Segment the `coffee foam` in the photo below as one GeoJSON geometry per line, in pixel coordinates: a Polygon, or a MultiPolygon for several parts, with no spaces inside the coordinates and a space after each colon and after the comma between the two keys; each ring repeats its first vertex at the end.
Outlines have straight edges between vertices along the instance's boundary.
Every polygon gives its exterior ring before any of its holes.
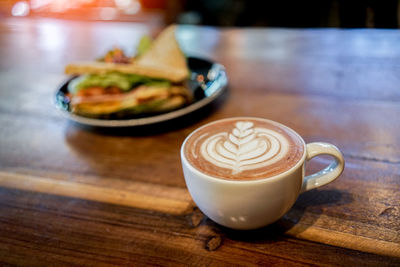
{"type": "Polygon", "coordinates": [[[267,178],[283,172],[290,169],[302,158],[304,151],[304,145],[302,139],[295,133],[289,129],[279,124],[266,120],[251,118],[241,118],[237,119],[230,119],[212,123],[201,128],[190,136],[186,142],[184,149],[185,155],[191,165],[203,172],[212,176],[225,179],[238,180],[247,180],[267,178]]]}

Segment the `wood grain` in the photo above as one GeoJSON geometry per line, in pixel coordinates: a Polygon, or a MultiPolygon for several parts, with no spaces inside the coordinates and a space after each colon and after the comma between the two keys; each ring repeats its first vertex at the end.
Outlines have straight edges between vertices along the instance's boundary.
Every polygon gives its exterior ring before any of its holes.
{"type": "MultiPolygon", "coordinates": [[[[157,33],[159,28],[142,24],[78,22],[40,19],[5,19],[0,22],[0,186],[0,264],[24,265],[209,265],[213,266],[244,265],[341,265],[394,266],[400,264],[400,156],[399,89],[400,35],[394,30],[301,30],[252,28],[240,29],[182,26],[178,35],[182,46],[187,53],[213,59],[226,65],[230,84],[228,92],[210,106],[190,116],[162,124],[131,129],[105,130],[85,127],[69,122],[54,110],[52,100],[55,90],[67,77],[63,75],[63,67],[69,62],[95,59],[115,44],[132,53],[141,35],[157,33]],[[345,155],[346,169],[340,178],[327,186],[301,194],[292,209],[276,224],[254,231],[235,231],[216,225],[195,208],[185,185],[179,157],[180,144],[190,132],[207,122],[233,116],[255,116],[276,120],[289,126],[303,136],[306,142],[323,141],[337,145],[345,155]]],[[[328,164],[329,158],[319,157],[307,164],[307,173],[315,172],[328,164]]]]}
{"type": "MultiPolygon", "coordinates": [[[[382,192],[373,194],[377,187],[375,183],[370,183],[371,190],[367,192],[358,192],[354,189],[351,195],[339,196],[349,187],[358,187],[353,185],[339,185],[334,188],[344,187],[342,191],[329,190],[331,185],[326,186],[327,190],[315,190],[302,195],[292,210],[279,223],[286,225],[287,231],[283,231],[285,235],[306,240],[372,253],[389,256],[400,257],[400,241],[397,230],[398,226],[397,218],[398,214],[398,199],[393,199],[391,204],[384,196],[395,194],[399,190],[390,186],[378,189],[382,192]],[[332,210],[326,209],[325,214],[321,214],[317,211],[310,209],[310,202],[317,197],[315,204],[333,205],[337,202],[347,204],[347,210],[351,204],[356,210],[360,209],[360,205],[367,205],[362,214],[353,214],[361,217],[345,218],[346,213],[334,214],[339,208],[334,206],[332,210]],[[368,204],[364,201],[353,204],[354,198],[361,198],[364,194],[375,196],[374,202],[375,206],[368,204]],[[377,208],[381,210],[376,221],[372,221],[370,213],[374,213],[377,208]],[[370,221],[363,222],[365,214],[369,217],[370,221]],[[318,194],[327,196],[321,198],[318,194]]],[[[77,177],[71,181],[65,181],[69,176],[57,174],[52,175],[53,179],[27,175],[28,171],[18,170],[26,174],[0,173],[0,185],[6,187],[72,197],[109,203],[179,215],[183,215],[193,211],[194,205],[186,190],[169,187],[163,187],[134,182],[127,183],[113,179],[110,184],[105,177],[103,183],[93,181],[94,177],[77,177]],[[82,183],[97,183],[97,186],[82,183]]],[[[203,218],[202,214],[199,218],[193,218],[192,225],[198,226],[203,218]]]]}
{"type": "Polygon", "coordinates": [[[283,228],[278,224],[255,231],[242,232],[221,228],[205,218],[198,227],[191,227],[186,216],[171,216],[160,213],[98,202],[6,189],[0,189],[0,195],[3,201],[0,205],[0,234],[2,238],[0,245],[0,262],[19,264],[27,264],[26,259],[30,259],[29,265],[57,264],[106,265],[206,265],[219,266],[238,265],[255,266],[273,264],[301,266],[308,265],[341,265],[345,266],[358,264],[374,266],[379,265],[389,266],[399,264],[399,259],[335,247],[316,242],[309,242],[294,238],[285,237],[282,233],[283,228]],[[221,245],[215,250],[209,250],[210,241],[221,239],[221,245]]]}
{"type": "Polygon", "coordinates": [[[168,192],[168,188],[162,188],[164,195],[170,194],[170,198],[158,196],[153,190],[152,194],[146,194],[120,189],[116,189],[73,182],[69,182],[17,174],[0,172],[0,186],[43,193],[48,193],[52,194],[102,202],[150,210],[179,215],[183,215],[193,211],[194,205],[186,191],[181,193],[181,195],[186,195],[187,201],[178,200],[173,198],[172,192],[168,192]]]}

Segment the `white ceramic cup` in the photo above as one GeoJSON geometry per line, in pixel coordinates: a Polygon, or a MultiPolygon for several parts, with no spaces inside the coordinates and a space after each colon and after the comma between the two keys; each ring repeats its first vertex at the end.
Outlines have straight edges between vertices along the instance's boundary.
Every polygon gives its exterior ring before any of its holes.
{"type": "MultiPolygon", "coordinates": [[[[184,148],[186,142],[195,131],[183,142],[181,149],[181,159],[185,181],[192,198],[200,210],[212,220],[224,226],[235,229],[255,229],[265,226],[274,222],[283,216],[294,204],[300,193],[322,186],[331,182],[337,178],[342,172],[344,168],[344,160],[342,154],[337,147],[331,144],[319,142],[305,144],[304,140],[299,136],[304,147],[304,152],[302,158],[289,170],[269,178],[253,180],[230,180],[217,178],[206,174],[193,167],[185,157],[184,148]],[[329,155],[333,157],[332,161],[327,167],[320,171],[309,176],[305,176],[305,163],[309,160],[318,155],[329,155]]],[[[298,134],[292,130],[294,134],[298,134]]]]}

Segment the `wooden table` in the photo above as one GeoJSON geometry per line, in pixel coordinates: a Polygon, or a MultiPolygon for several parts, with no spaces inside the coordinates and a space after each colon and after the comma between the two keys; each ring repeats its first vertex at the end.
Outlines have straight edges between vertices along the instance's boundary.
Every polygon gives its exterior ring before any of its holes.
{"type": "MultiPolygon", "coordinates": [[[[230,85],[228,91],[208,108],[178,121],[149,127],[113,131],[82,127],[63,118],[54,108],[52,98],[56,89],[67,77],[62,74],[67,62],[94,59],[116,44],[132,54],[141,34],[154,34],[160,30],[160,25],[76,22],[39,19],[2,19],[0,27],[0,264],[35,265],[214,265],[309,265],[400,265],[400,38],[400,31],[382,30],[342,30],[330,29],[300,30],[278,29],[224,29],[188,26],[180,28],[179,37],[183,49],[189,54],[212,59],[226,65],[230,85]],[[337,145],[344,154],[347,166],[341,177],[329,185],[302,194],[294,206],[281,220],[265,228],[253,231],[234,231],[221,227],[207,218],[195,207],[186,188],[180,164],[179,151],[181,143],[190,132],[207,122],[231,116],[258,116],[278,121],[296,130],[308,141],[325,141],[337,145]]],[[[316,171],[328,163],[328,158],[315,158],[307,165],[308,172],[316,171]]]]}

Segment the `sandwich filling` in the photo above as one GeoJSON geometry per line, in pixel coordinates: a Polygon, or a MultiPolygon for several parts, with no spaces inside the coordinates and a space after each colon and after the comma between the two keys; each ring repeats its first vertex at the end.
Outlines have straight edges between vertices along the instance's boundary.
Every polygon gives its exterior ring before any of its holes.
{"type": "Polygon", "coordinates": [[[76,78],[71,81],[68,86],[68,93],[67,97],[70,98],[70,107],[72,112],[84,115],[92,116],[120,112],[134,114],[160,112],[177,108],[191,101],[191,96],[188,89],[182,84],[174,84],[167,80],[159,79],[154,79],[140,75],[111,72],[113,73],[83,75],[76,78]]]}

